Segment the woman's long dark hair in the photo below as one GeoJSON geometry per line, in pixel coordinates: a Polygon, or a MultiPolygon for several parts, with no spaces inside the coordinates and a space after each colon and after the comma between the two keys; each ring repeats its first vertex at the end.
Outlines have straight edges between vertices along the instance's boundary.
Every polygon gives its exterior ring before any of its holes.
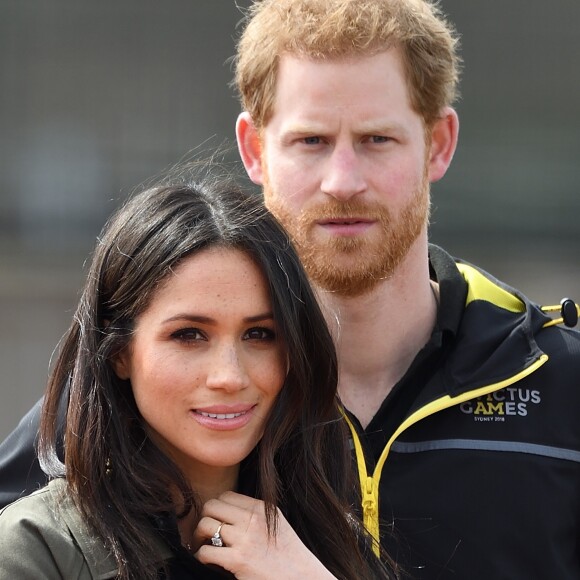
{"type": "Polygon", "coordinates": [[[185,181],[182,172],[178,183],[165,182],[133,196],[108,222],[100,235],[76,313],[64,340],[48,385],[43,412],[39,453],[43,467],[52,477],[65,476],[72,496],[85,519],[115,555],[121,579],[154,579],[161,564],[154,545],[152,516],[175,511],[174,489],[182,494],[184,509],[180,515],[199,509],[195,494],[175,464],[150,441],[134,400],[130,383],[117,378],[110,361],[129,344],[137,317],[146,309],[160,282],[188,255],[215,246],[243,250],[255,261],[268,281],[275,321],[287,348],[289,372],[271,412],[256,454],[258,495],[266,502],[270,532],[275,530],[278,505],[304,543],[339,578],[355,579],[381,577],[369,567],[355,527],[348,516],[355,488],[344,426],[336,405],[337,365],[333,342],[305,274],[285,232],[263,206],[260,196],[242,191],[234,182],[206,176],[197,182],[185,181]],[[58,458],[56,419],[59,403],[70,389],[66,423],[64,466],[58,458]]]}

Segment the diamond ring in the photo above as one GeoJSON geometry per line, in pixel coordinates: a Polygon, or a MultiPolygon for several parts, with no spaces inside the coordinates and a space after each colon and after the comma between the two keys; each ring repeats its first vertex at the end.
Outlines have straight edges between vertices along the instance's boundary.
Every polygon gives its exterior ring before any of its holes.
{"type": "Polygon", "coordinates": [[[223,547],[224,545],[223,540],[220,533],[221,529],[225,522],[221,522],[218,528],[211,538],[211,542],[213,546],[218,547],[223,547]]]}

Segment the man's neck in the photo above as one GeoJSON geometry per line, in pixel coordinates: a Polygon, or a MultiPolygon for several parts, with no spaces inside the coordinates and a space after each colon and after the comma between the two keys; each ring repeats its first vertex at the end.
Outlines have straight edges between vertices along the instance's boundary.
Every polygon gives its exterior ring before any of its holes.
{"type": "Polygon", "coordinates": [[[437,311],[436,289],[430,281],[426,245],[412,249],[406,260],[400,266],[392,278],[382,281],[368,293],[352,299],[320,291],[319,296],[336,343],[339,365],[339,392],[342,402],[359,420],[363,427],[367,426],[392,388],[403,376],[422,347],[428,342],[436,321],[437,311]]]}

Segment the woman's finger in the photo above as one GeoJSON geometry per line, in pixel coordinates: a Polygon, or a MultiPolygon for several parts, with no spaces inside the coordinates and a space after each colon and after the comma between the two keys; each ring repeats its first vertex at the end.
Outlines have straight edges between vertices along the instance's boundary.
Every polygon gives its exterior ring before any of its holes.
{"type": "Polygon", "coordinates": [[[263,503],[259,500],[238,494],[225,494],[217,499],[208,500],[204,505],[202,511],[202,516],[206,516],[220,521],[225,521],[233,525],[238,525],[242,527],[249,524],[252,519],[264,517],[264,508],[263,503]]]}
{"type": "Polygon", "coordinates": [[[196,550],[203,544],[209,541],[218,532],[225,546],[225,541],[222,534],[224,531],[225,522],[207,516],[201,518],[195,530],[194,531],[192,544],[196,550]]]}

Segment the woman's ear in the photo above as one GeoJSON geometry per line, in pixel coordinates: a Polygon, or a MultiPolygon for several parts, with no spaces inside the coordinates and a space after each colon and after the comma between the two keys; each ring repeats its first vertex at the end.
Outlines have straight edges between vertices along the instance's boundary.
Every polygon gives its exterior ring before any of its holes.
{"type": "Polygon", "coordinates": [[[459,129],[459,121],[458,116],[454,109],[450,107],[446,107],[442,112],[440,118],[435,121],[432,127],[431,132],[429,159],[429,182],[435,182],[442,178],[450,165],[457,146],[459,129]]]}
{"type": "Polygon", "coordinates": [[[131,358],[130,349],[128,345],[118,354],[111,358],[111,365],[115,373],[119,379],[123,380],[127,380],[131,378],[131,358]]]}
{"type": "Polygon", "coordinates": [[[262,146],[259,133],[250,114],[244,110],[238,117],[236,124],[236,135],[239,153],[249,178],[257,185],[263,185],[262,156],[262,146]]]}

